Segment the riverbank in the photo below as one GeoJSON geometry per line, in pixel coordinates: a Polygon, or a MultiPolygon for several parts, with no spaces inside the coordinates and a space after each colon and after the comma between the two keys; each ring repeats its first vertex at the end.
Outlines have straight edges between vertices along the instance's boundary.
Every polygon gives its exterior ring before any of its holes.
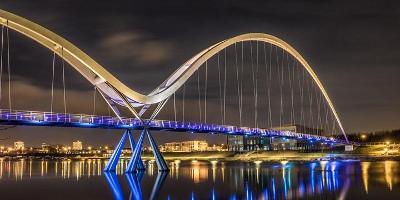
{"type": "MultiPolygon", "coordinates": [[[[342,151],[314,152],[308,152],[308,153],[296,151],[262,151],[240,152],[217,151],[215,152],[162,152],[162,153],[166,161],[183,160],[209,160],[232,161],[274,161],[272,162],[285,160],[290,161],[303,161],[326,160],[357,160],[370,161],[393,160],[400,161],[400,155],[398,149],[389,148],[384,145],[379,146],[358,147],[353,151],[346,152],[342,151]]],[[[14,155],[0,156],[0,159],[19,159],[23,158],[34,159],[103,159],[105,160],[109,158],[101,154],[97,155],[93,154],[85,154],[81,155],[71,154],[34,154],[32,155],[27,154],[23,155],[14,155]]],[[[141,157],[145,160],[154,160],[152,152],[143,152],[141,157]]],[[[130,159],[130,154],[126,154],[121,156],[124,159],[130,159]]]]}
{"type": "MultiPolygon", "coordinates": [[[[302,161],[325,160],[362,160],[369,161],[392,160],[400,160],[400,155],[398,151],[393,150],[389,150],[384,146],[375,146],[373,147],[357,147],[354,151],[346,152],[342,151],[330,152],[315,152],[307,153],[295,151],[255,151],[238,153],[240,152],[164,152],[163,155],[166,160],[215,160],[238,161],[279,161],[283,160],[294,161],[302,161]]],[[[152,153],[144,153],[142,156],[144,160],[154,159],[152,153]]]]}

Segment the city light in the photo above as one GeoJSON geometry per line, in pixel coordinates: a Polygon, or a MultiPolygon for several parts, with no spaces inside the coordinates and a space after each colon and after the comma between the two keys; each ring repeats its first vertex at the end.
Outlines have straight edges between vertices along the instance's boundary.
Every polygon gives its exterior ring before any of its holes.
{"type": "Polygon", "coordinates": [[[280,161],[281,165],[285,166],[288,162],[287,160],[284,160],[280,161]]]}
{"type": "Polygon", "coordinates": [[[362,136],[361,134],[361,139],[366,139],[367,136],[363,134],[362,136]]]}
{"type": "Polygon", "coordinates": [[[263,162],[260,160],[256,160],[258,161],[254,161],[254,163],[257,165],[259,165],[263,162]]]}

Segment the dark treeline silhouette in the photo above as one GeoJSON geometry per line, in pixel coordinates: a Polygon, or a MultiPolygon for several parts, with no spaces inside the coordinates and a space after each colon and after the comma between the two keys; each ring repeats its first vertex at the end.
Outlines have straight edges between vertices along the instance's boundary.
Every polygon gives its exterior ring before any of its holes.
{"type": "MultiPolygon", "coordinates": [[[[366,132],[354,133],[348,134],[347,136],[350,141],[357,142],[388,142],[393,143],[393,142],[397,143],[400,142],[400,129],[395,129],[397,130],[388,130],[365,133],[366,132]]],[[[340,138],[344,139],[343,138],[342,135],[340,138]]]]}

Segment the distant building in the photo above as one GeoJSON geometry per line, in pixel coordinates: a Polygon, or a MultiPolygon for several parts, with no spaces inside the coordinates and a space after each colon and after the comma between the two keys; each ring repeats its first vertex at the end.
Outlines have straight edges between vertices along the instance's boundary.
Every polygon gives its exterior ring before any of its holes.
{"type": "Polygon", "coordinates": [[[234,136],[227,136],[228,151],[243,151],[244,149],[244,136],[232,135],[234,136]]]}
{"type": "Polygon", "coordinates": [[[205,141],[201,141],[195,140],[193,141],[187,141],[181,142],[182,151],[192,152],[193,151],[206,151],[208,146],[208,143],[205,141]]]}
{"type": "MultiPolygon", "coordinates": [[[[268,150],[305,150],[309,147],[304,146],[304,144],[297,141],[293,139],[289,139],[284,137],[271,137],[249,136],[247,135],[243,136],[239,136],[227,136],[228,151],[245,151],[268,150]]],[[[299,125],[284,125],[286,126],[272,128],[272,130],[283,131],[289,131],[299,133],[303,133],[316,135],[320,135],[324,134],[323,129],[316,129],[303,126],[299,125]]]]}
{"type": "Polygon", "coordinates": [[[172,142],[168,143],[163,144],[165,145],[160,145],[160,151],[167,152],[176,152],[181,151],[181,146],[180,142],[172,142]]]}
{"type": "Polygon", "coordinates": [[[160,150],[164,152],[184,152],[203,151],[207,151],[208,149],[208,145],[207,141],[201,140],[203,141],[196,140],[191,141],[175,142],[166,143],[163,145],[161,145],[160,150]]]}
{"type": "Polygon", "coordinates": [[[14,150],[24,150],[25,146],[24,148],[24,142],[22,141],[18,141],[14,142],[14,150]]]}
{"type": "Polygon", "coordinates": [[[51,148],[51,146],[49,144],[43,143],[42,142],[40,152],[43,153],[49,153],[51,148]]]}
{"type": "Polygon", "coordinates": [[[81,141],[77,140],[78,141],[73,141],[72,146],[72,150],[77,151],[81,151],[83,149],[83,145],[81,141]]]}
{"type": "Polygon", "coordinates": [[[215,145],[209,146],[207,147],[207,151],[224,151],[228,150],[225,148],[227,147],[223,145],[225,144],[218,145],[214,144],[215,145]]]}
{"type": "Polygon", "coordinates": [[[228,151],[243,151],[264,150],[271,150],[271,144],[270,146],[271,140],[271,138],[255,136],[251,136],[245,135],[247,136],[228,136],[228,151]]]}

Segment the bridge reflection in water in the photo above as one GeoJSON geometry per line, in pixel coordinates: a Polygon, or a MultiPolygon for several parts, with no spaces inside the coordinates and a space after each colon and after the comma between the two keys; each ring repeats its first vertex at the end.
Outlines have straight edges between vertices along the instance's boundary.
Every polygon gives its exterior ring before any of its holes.
{"type": "MultiPolygon", "coordinates": [[[[12,160],[0,159],[0,189],[2,182],[20,182],[27,181],[32,184],[44,181],[49,178],[63,183],[66,191],[69,191],[68,181],[73,180],[74,185],[90,180],[94,180],[98,198],[108,198],[112,196],[116,199],[185,199],[285,199],[311,198],[323,196],[329,198],[342,199],[350,197],[370,195],[377,186],[386,188],[385,192],[396,192],[395,188],[399,185],[400,176],[398,172],[399,162],[392,161],[378,162],[373,163],[367,162],[323,161],[304,163],[283,162],[279,163],[247,162],[199,161],[182,161],[176,160],[169,163],[171,172],[158,172],[153,161],[146,161],[147,167],[145,171],[123,174],[128,161],[124,159],[118,167],[116,172],[110,173],[101,171],[107,161],[100,159],[62,160],[38,160],[24,159],[12,160]],[[105,184],[108,189],[98,190],[99,185],[105,184]]],[[[0,192],[9,192],[1,188],[0,192]]],[[[26,186],[19,184],[18,188],[26,186]]],[[[47,188],[53,188],[50,183],[47,188]]]]}

